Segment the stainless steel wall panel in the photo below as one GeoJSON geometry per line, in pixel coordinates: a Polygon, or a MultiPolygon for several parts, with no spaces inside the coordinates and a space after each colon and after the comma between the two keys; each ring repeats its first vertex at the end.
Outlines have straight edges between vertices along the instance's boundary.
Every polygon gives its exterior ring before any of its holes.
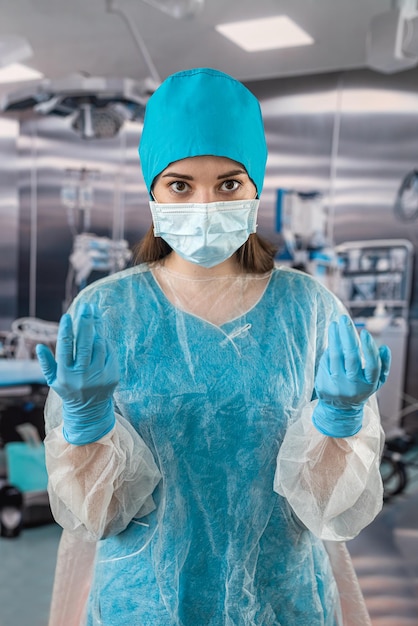
{"type": "Polygon", "coordinates": [[[22,165],[19,180],[22,240],[19,251],[20,269],[18,315],[27,315],[29,308],[29,274],[30,242],[28,235],[28,225],[30,221],[31,187],[31,168],[36,166],[38,217],[38,245],[36,287],[36,315],[44,319],[58,319],[63,311],[65,295],[65,284],[68,268],[68,258],[72,248],[73,238],[67,217],[67,210],[61,201],[61,189],[72,179],[77,180],[80,169],[84,168],[91,173],[90,184],[93,190],[93,206],[90,212],[90,224],[89,231],[99,236],[112,237],[115,222],[123,226],[123,234],[132,247],[149,226],[146,189],[140,175],[137,147],[139,127],[135,124],[125,126],[123,142],[121,135],[110,140],[82,140],[70,129],[66,121],[58,118],[40,118],[22,123],[19,141],[19,155],[22,165]],[[143,199],[145,211],[138,211],[139,199],[143,199]],[[31,161],[35,142],[36,162],[31,161]],[[120,210],[125,214],[120,220],[120,210]]]}
{"type": "MultiPolygon", "coordinates": [[[[260,231],[268,235],[273,226],[277,187],[300,191],[317,190],[323,194],[323,201],[333,221],[334,244],[361,239],[408,238],[417,250],[418,242],[418,221],[412,224],[399,221],[393,210],[396,193],[405,174],[418,165],[418,95],[415,88],[418,78],[417,69],[386,77],[370,71],[357,71],[273,81],[261,81],[247,85],[261,101],[269,148],[269,158],[260,212],[260,231]],[[335,136],[337,116],[339,120],[338,137],[335,136]],[[333,160],[333,144],[337,147],[333,160]]],[[[410,312],[413,319],[418,317],[418,284],[415,280],[410,312]]]]}
{"type": "Polygon", "coordinates": [[[263,196],[260,221],[261,230],[268,230],[268,223],[272,224],[275,205],[275,188],[292,188],[298,191],[319,190],[323,195],[323,201],[333,222],[332,229],[334,244],[352,240],[405,238],[413,243],[415,254],[415,267],[410,312],[410,325],[405,392],[418,399],[418,344],[416,340],[416,328],[418,321],[418,222],[403,222],[395,215],[394,204],[397,192],[403,178],[411,169],[418,168],[418,95],[416,89],[418,70],[412,71],[386,76],[367,71],[357,71],[331,75],[254,83],[248,85],[260,99],[265,117],[270,154],[266,180],[267,193],[263,196]]]}
{"type": "Polygon", "coordinates": [[[317,81],[311,77],[305,79],[293,78],[282,80],[261,81],[247,85],[261,102],[269,153],[264,189],[261,200],[259,215],[259,232],[279,244],[282,238],[275,232],[275,217],[277,192],[278,188],[293,189],[304,191],[316,190],[328,195],[331,163],[331,151],[336,101],[336,76],[330,75],[317,81]]]}
{"type": "MultiPolygon", "coordinates": [[[[411,304],[411,323],[418,319],[418,222],[401,222],[393,210],[396,194],[405,173],[418,166],[418,69],[388,76],[361,70],[315,76],[259,81],[247,85],[261,101],[269,150],[269,156],[259,215],[259,232],[279,245],[282,237],[276,231],[276,201],[278,188],[320,192],[332,224],[334,244],[360,239],[406,238],[412,242],[416,253],[416,267],[411,304]]],[[[70,169],[97,169],[100,175],[92,182],[95,198],[91,216],[91,230],[97,234],[111,236],[117,229],[123,232],[131,247],[144,235],[151,223],[147,194],[140,171],[137,147],[141,129],[140,124],[127,124],[115,139],[86,141],[79,138],[65,119],[49,117],[25,120],[21,125],[19,141],[19,296],[15,314],[28,315],[30,291],[31,212],[33,208],[33,167],[36,167],[37,195],[36,315],[49,319],[57,319],[61,313],[72,237],[61,201],[61,190],[70,169]]],[[[410,344],[407,382],[409,393],[418,396],[418,354],[413,340],[410,344]]],[[[4,275],[16,276],[16,263],[7,266],[2,248],[0,260],[4,275]]],[[[12,311],[12,283],[9,279],[8,287],[2,288],[3,300],[12,311]]],[[[9,250],[17,244],[16,222],[8,228],[9,250]]],[[[1,205],[13,203],[13,195],[6,201],[7,194],[3,185],[0,191],[1,205]]],[[[0,145],[0,163],[7,162],[7,147],[0,145]]],[[[7,177],[8,190],[12,190],[12,175],[7,177]]],[[[13,216],[16,221],[17,205],[16,200],[13,216]]],[[[5,172],[17,169],[6,166],[5,172]]]]}
{"type": "Polygon", "coordinates": [[[17,146],[17,140],[19,133],[19,125],[14,120],[0,119],[0,330],[8,330],[12,321],[16,317],[17,309],[18,267],[19,232],[19,202],[17,190],[18,169],[17,146]]]}

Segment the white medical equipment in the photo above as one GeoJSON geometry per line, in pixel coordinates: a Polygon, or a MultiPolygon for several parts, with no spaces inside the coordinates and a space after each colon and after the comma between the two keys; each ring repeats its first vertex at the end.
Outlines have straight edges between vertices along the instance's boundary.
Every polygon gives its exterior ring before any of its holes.
{"type": "Polygon", "coordinates": [[[290,189],[278,189],[276,204],[276,231],[282,234],[284,250],[279,253],[278,262],[289,264],[293,267],[306,271],[315,277],[333,291],[335,283],[338,282],[340,265],[327,233],[328,214],[323,199],[322,194],[316,191],[303,192],[290,189]]]}
{"type": "Polygon", "coordinates": [[[83,233],[78,235],[74,238],[73,249],[69,259],[70,265],[67,276],[66,285],[66,290],[65,309],[70,304],[77,291],[82,288],[87,284],[87,280],[93,271],[103,272],[107,274],[113,273],[124,268],[131,257],[131,253],[128,247],[128,243],[125,239],[115,241],[107,237],[99,237],[93,234],[87,233],[83,233]],[[77,288],[75,292],[74,286],[77,288]]]}
{"type": "Polygon", "coordinates": [[[335,292],[348,308],[358,328],[364,327],[370,331],[377,343],[388,345],[392,353],[392,362],[391,369],[387,382],[378,392],[378,397],[383,427],[388,438],[401,434],[403,412],[402,408],[404,397],[404,381],[407,349],[409,305],[411,292],[413,261],[413,246],[410,241],[403,239],[383,240],[353,241],[339,244],[335,250],[342,264],[341,276],[335,292]]]}
{"type": "Polygon", "coordinates": [[[418,62],[418,13],[416,0],[398,0],[398,2],[391,2],[391,9],[374,16],[370,23],[366,40],[366,50],[368,67],[387,74],[405,70],[416,66],[418,62]]]}
{"type": "MultiPolygon", "coordinates": [[[[0,367],[7,361],[7,366],[4,366],[4,370],[11,367],[18,368],[18,364],[14,364],[11,360],[18,361],[24,360],[36,364],[32,368],[37,366],[40,373],[36,358],[35,347],[37,343],[43,343],[54,350],[58,331],[58,323],[44,320],[33,317],[21,317],[12,322],[10,331],[1,332],[1,352],[0,367]]],[[[1,368],[0,370],[0,386],[2,385],[1,368]]]]}
{"type": "MultiPolygon", "coordinates": [[[[41,441],[45,427],[40,427],[48,387],[37,360],[28,358],[0,358],[0,483],[11,484],[22,493],[22,523],[24,527],[34,526],[53,522],[47,490],[47,477],[44,447],[41,441]]],[[[30,333],[30,347],[36,334],[30,333]]],[[[50,342],[52,337],[48,331],[46,339],[50,342]]]]}
{"type": "Polygon", "coordinates": [[[0,362],[0,481],[9,482],[22,491],[23,503],[23,525],[27,526],[50,523],[52,519],[46,487],[47,479],[43,446],[41,442],[44,433],[43,410],[48,390],[47,384],[35,354],[35,345],[42,342],[54,350],[58,331],[58,323],[30,317],[21,317],[13,321],[10,330],[1,333],[2,346],[0,362]]]}
{"type": "Polygon", "coordinates": [[[67,169],[68,178],[61,191],[61,202],[66,207],[68,224],[73,236],[73,247],[69,259],[69,266],[66,279],[65,294],[63,309],[65,311],[79,291],[86,286],[93,272],[98,272],[102,274],[110,274],[125,268],[132,255],[127,241],[119,236],[122,230],[120,213],[124,210],[117,204],[114,209],[112,238],[90,232],[91,222],[91,213],[94,203],[94,192],[91,180],[98,178],[99,171],[83,167],[78,170],[67,169]]]}

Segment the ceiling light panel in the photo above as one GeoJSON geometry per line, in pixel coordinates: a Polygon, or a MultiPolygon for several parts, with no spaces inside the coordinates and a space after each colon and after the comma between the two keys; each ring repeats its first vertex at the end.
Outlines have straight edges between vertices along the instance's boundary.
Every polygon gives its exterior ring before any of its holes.
{"type": "Polygon", "coordinates": [[[296,23],[287,16],[282,15],[264,18],[216,25],[216,30],[241,48],[248,52],[256,52],[258,51],[301,46],[310,45],[314,43],[313,38],[296,24],[296,23]]]}

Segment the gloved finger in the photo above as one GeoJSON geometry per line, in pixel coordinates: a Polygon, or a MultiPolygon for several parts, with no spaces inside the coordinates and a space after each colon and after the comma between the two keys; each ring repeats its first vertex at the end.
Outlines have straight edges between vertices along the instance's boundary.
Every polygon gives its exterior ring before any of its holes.
{"type": "Polygon", "coordinates": [[[330,374],[330,363],[329,352],[329,348],[326,348],[321,357],[319,362],[318,373],[317,378],[320,373],[321,373],[325,375],[327,378],[330,374]]]}
{"type": "Polygon", "coordinates": [[[60,321],[58,329],[56,347],[56,359],[57,363],[66,367],[71,367],[73,363],[74,351],[74,340],[72,320],[69,314],[64,314],[60,321]]]}
{"type": "Polygon", "coordinates": [[[94,337],[95,333],[93,313],[90,305],[86,304],[80,308],[77,327],[75,358],[75,364],[77,369],[84,370],[88,368],[91,362],[94,337]]]}
{"type": "Polygon", "coordinates": [[[92,311],[94,323],[94,337],[92,351],[92,356],[91,361],[95,366],[99,368],[104,368],[108,352],[107,342],[104,337],[103,329],[102,318],[99,314],[98,309],[96,305],[92,305],[91,309],[92,311]]]}
{"type": "Polygon", "coordinates": [[[96,332],[93,343],[91,363],[100,370],[104,368],[107,360],[108,350],[105,339],[96,332]]]}
{"type": "Polygon", "coordinates": [[[362,368],[361,356],[359,348],[357,333],[354,326],[346,315],[342,315],[339,320],[339,331],[342,349],[344,356],[345,371],[348,379],[355,380],[361,376],[362,368]]]}
{"type": "Polygon", "coordinates": [[[381,371],[381,362],[380,355],[375,342],[373,338],[367,330],[363,329],[360,335],[363,354],[365,362],[364,369],[364,374],[366,381],[370,384],[374,385],[378,382],[381,371]]]}
{"type": "Polygon", "coordinates": [[[48,385],[52,385],[56,377],[57,365],[54,356],[51,351],[48,347],[42,344],[37,344],[35,349],[41,369],[48,385]]]}
{"type": "Polygon", "coordinates": [[[391,352],[388,346],[384,345],[379,347],[379,352],[382,366],[381,367],[380,377],[379,379],[380,385],[383,385],[386,381],[388,377],[390,371],[391,361],[391,352]]]}
{"type": "Polygon", "coordinates": [[[339,330],[337,322],[334,321],[329,325],[328,338],[329,366],[329,371],[332,376],[339,376],[344,370],[344,360],[340,337],[339,330]]]}

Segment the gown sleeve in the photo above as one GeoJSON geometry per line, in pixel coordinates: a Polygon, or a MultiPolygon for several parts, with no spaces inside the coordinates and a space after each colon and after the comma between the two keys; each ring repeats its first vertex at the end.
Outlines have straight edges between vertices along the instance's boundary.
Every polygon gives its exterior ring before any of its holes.
{"type": "Polygon", "coordinates": [[[383,486],[380,471],[380,463],[384,442],[384,433],[382,429],[376,394],[370,397],[364,408],[363,426],[356,435],[346,438],[331,438],[320,433],[312,423],[312,415],[317,402],[315,398],[314,383],[319,362],[327,343],[329,324],[343,314],[350,315],[339,299],[311,277],[305,276],[304,281],[305,290],[298,293],[300,301],[305,303],[305,310],[311,311],[307,342],[314,337],[310,344],[310,354],[305,364],[304,378],[306,382],[306,392],[288,425],[278,453],[273,487],[276,492],[286,498],[299,521],[321,539],[332,541],[346,541],[353,538],[376,517],[383,505],[383,486]],[[316,293],[314,301],[308,299],[311,292],[316,293]]]}
{"type": "Polygon", "coordinates": [[[326,346],[329,324],[343,314],[349,315],[340,300],[327,290],[311,282],[317,290],[317,303],[316,312],[311,319],[309,334],[316,337],[316,341],[311,343],[311,359],[305,370],[307,396],[301,400],[295,419],[289,423],[278,453],[274,482],[274,491],[285,497],[299,520],[320,539],[334,541],[345,541],[353,538],[377,516],[383,506],[383,487],[380,472],[380,462],[384,441],[376,395],[371,396],[365,406],[362,429],[355,435],[347,438],[331,438],[320,433],[312,423],[312,415],[316,404],[314,388],[314,382],[320,359],[326,346]]]}
{"type": "Polygon", "coordinates": [[[63,436],[60,422],[61,408],[61,399],[51,389],[45,408],[46,424],[60,424],[47,430],[45,441],[46,461],[49,478],[48,488],[51,510],[57,522],[66,530],[82,541],[96,541],[104,537],[117,534],[126,528],[133,517],[142,517],[155,508],[152,496],[154,490],[161,478],[160,473],[151,452],[134,428],[121,416],[116,413],[116,424],[113,430],[97,442],[81,446],[76,446],[68,443],[63,436]]]}
{"type": "Polygon", "coordinates": [[[372,397],[365,407],[363,425],[358,434],[348,438],[336,439],[321,434],[314,426],[311,419],[316,400],[303,409],[300,418],[289,427],[279,451],[274,482],[274,490],[286,498],[299,520],[317,536],[323,539],[334,541],[345,541],[353,538],[376,517],[382,508],[383,500],[383,486],[379,468],[384,438],[383,432],[381,428],[376,398],[372,397]]]}

